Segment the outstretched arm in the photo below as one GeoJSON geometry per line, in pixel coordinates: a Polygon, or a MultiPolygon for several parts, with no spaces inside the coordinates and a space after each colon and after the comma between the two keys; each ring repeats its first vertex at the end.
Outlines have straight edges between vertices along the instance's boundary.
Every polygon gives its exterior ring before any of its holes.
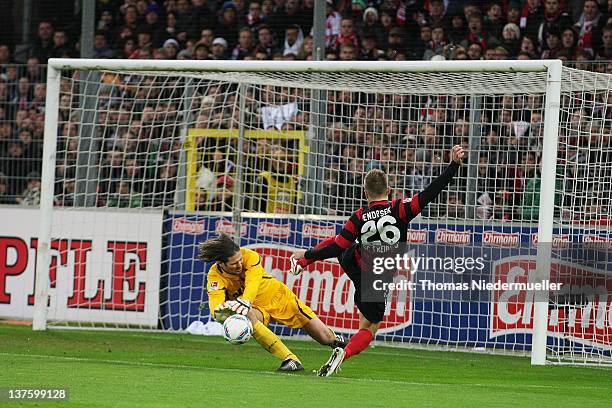
{"type": "Polygon", "coordinates": [[[345,249],[351,246],[358,237],[358,229],[359,219],[363,210],[361,209],[352,214],[345,224],[341,232],[332,239],[329,238],[310,249],[306,251],[298,251],[292,256],[299,262],[301,266],[305,266],[317,260],[327,259],[339,256],[345,249]]]}
{"type": "Polygon", "coordinates": [[[452,161],[443,173],[431,182],[424,190],[410,198],[404,198],[400,204],[400,215],[404,221],[410,221],[420,213],[426,205],[434,201],[452,180],[456,174],[460,166],[465,155],[465,151],[460,145],[455,145],[451,151],[451,155],[452,161]]]}

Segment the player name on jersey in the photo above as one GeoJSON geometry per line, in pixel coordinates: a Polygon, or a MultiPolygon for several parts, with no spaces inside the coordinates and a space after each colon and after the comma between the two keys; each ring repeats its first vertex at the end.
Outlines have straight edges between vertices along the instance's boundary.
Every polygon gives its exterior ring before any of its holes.
{"type": "Polygon", "coordinates": [[[381,217],[390,214],[391,210],[391,207],[385,207],[385,208],[367,211],[362,215],[362,219],[363,221],[367,221],[380,218],[381,217]]]}

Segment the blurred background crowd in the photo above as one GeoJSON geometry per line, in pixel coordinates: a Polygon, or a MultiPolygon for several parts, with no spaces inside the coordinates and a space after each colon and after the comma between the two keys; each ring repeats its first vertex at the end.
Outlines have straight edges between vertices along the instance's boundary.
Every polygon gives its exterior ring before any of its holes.
{"type": "MultiPolygon", "coordinates": [[[[469,98],[453,96],[433,98],[365,94],[357,92],[327,92],[326,137],[328,142],[324,189],[329,214],[345,214],[362,200],[360,185],[363,172],[375,166],[388,170],[396,195],[416,193],[438,174],[449,147],[456,143],[470,146],[469,136],[478,131],[479,144],[477,182],[467,198],[467,172],[456,189],[444,196],[441,208],[434,207],[432,216],[466,218],[466,203],[471,203],[476,218],[508,220],[535,220],[537,213],[543,118],[542,95],[509,95],[486,99],[476,127],[471,123],[469,98]]],[[[560,59],[579,69],[612,74],[612,0],[537,0],[515,1],[409,0],[326,0],[325,60],[423,60],[560,59]]],[[[216,1],[212,0],[97,0],[93,58],[232,60],[312,60],[313,0],[216,1]]],[[[37,29],[27,45],[0,39],[0,204],[38,205],[45,105],[45,63],[51,57],[78,57],[80,53],[78,14],[68,18],[42,16],[34,22],[37,29]]],[[[132,207],[171,204],[177,187],[179,156],[183,150],[178,135],[180,102],[172,102],[168,90],[150,91],[145,97],[137,91],[157,86],[155,82],[139,82],[131,98],[160,102],[106,105],[97,117],[101,153],[97,205],[132,207]]],[[[295,145],[255,139],[247,147],[251,156],[266,159],[252,161],[249,207],[255,211],[296,212],[300,179],[295,173],[295,145]]],[[[574,179],[587,178],[580,166],[596,150],[600,160],[611,160],[612,95],[609,91],[590,95],[586,103],[564,111],[565,120],[576,125],[562,130],[560,158],[576,164],[563,167],[574,179]]],[[[301,130],[308,128],[309,94],[265,100],[266,92],[281,96],[282,90],[259,89],[251,94],[251,128],[301,130]],[[279,123],[267,121],[261,109],[271,103],[289,109],[287,118],[279,123]]],[[[202,210],[231,210],[235,148],[230,141],[220,148],[217,142],[201,147],[205,153],[199,179],[218,186],[196,197],[196,207],[202,210]]],[[[57,204],[72,205],[76,181],[75,165],[78,149],[77,100],[71,97],[71,83],[66,79],[60,101],[60,133],[57,204]]],[[[236,91],[230,86],[207,86],[197,90],[203,99],[193,119],[192,127],[225,129],[234,128],[239,115],[227,109],[236,91]]],[[[560,190],[572,190],[572,199],[558,204],[568,208],[580,206],[580,216],[589,221],[588,213],[603,215],[611,193],[587,184],[558,186],[560,190]]]]}

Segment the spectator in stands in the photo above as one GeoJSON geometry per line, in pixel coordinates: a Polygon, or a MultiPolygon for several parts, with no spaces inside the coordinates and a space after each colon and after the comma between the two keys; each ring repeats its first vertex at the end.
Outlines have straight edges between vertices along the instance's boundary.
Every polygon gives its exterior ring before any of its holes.
{"type": "MultiPolygon", "coordinates": [[[[396,55],[401,52],[404,52],[406,48],[405,43],[404,33],[402,29],[398,27],[395,27],[390,30],[385,47],[387,51],[386,53],[386,57],[391,60],[395,59],[396,55]]],[[[422,39],[429,38],[428,42],[423,43],[423,48],[418,50],[419,55],[419,59],[422,59],[427,45],[431,40],[431,30],[428,26],[429,31],[429,35],[425,36],[422,36],[422,39]]]]}
{"type": "Polygon", "coordinates": [[[483,50],[482,46],[478,43],[471,43],[467,49],[467,54],[470,60],[478,60],[482,59],[483,51],[483,50]]]}
{"type": "Polygon", "coordinates": [[[286,31],[291,27],[297,26],[301,30],[300,24],[302,21],[302,16],[300,12],[300,0],[286,0],[283,6],[282,2],[273,14],[268,19],[269,26],[274,30],[277,38],[282,38],[286,36],[286,31]]]}
{"type": "Polygon", "coordinates": [[[271,213],[290,214],[295,212],[295,208],[297,196],[297,187],[295,178],[293,172],[293,160],[289,158],[286,149],[280,146],[274,146],[271,151],[270,156],[270,166],[267,170],[260,172],[255,180],[254,203],[254,210],[271,213]]]}
{"type": "Polygon", "coordinates": [[[561,8],[560,0],[544,0],[544,15],[537,32],[538,34],[537,41],[541,44],[543,48],[546,48],[546,40],[548,32],[553,31],[558,34],[563,32],[567,28],[572,26],[573,22],[568,13],[561,8]]]}
{"type": "Polygon", "coordinates": [[[164,33],[164,30],[161,26],[158,13],[154,10],[151,10],[146,13],[145,17],[144,22],[138,25],[138,33],[148,33],[150,37],[149,41],[154,47],[158,47],[162,45],[162,42],[166,37],[164,33]]]}
{"type": "Polygon", "coordinates": [[[477,43],[484,49],[491,45],[492,39],[490,35],[484,30],[481,16],[477,14],[473,14],[468,17],[468,32],[467,36],[461,44],[465,49],[470,44],[477,43]]]}
{"type": "Polygon", "coordinates": [[[260,3],[253,1],[251,1],[248,8],[248,12],[243,21],[242,24],[252,30],[254,30],[260,25],[264,23],[267,18],[262,15],[262,9],[260,3]]]}
{"type": "Polygon", "coordinates": [[[363,16],[363,23],[360,28],[359,37],[363,39],[364,36],[368,36],[375,39],[375,40],[378,45],[382,45],[386,37],[382,25],[379,20],[379,13],[375,7],[369,7],[364,11],[363,16]]]}
{"type": "Polygon", "coordinates": [[[14,204],[16,203],[14,199],[10,196],[9,191],[9,187],[7,178],[5,174],[1,172],[0,173],[0,204],[14,204]]]}
{"type": "Polygon", "coordinates": [[[53,42],[52,40],[54,31],[51,22],[47,21],[40,21],[38,28],[38,37],[31,48],[30,55],[36,57],[40,61],[45,62],[51,57],[53,53],[53,42]]]}
{"type": "Polygon", "coordinates": [[[495,2],[490,4],[484,24],[486,32],[495,38],[501,41],[503,29],[507,23],[503,17],[503,11],[501,5],[495,2]]]}
{"type": "Polygon", "coordinates": [[[342,15],[334,9],[334,0],[326,0],[326,11],[327,15],[326,22],[326,36],[325,43],[327,48],[330,48],[331,44],[334,42],[336,37],[340,34],[341,28],[342,15]]]}
{"type": "Polygon", "coordinates": [[[406,195],[413,195],[423,190],[429,183],[431,179],[428,163],[418,158],[415,149],[409,148],[404,151],[404,158],[407,164],[406,175],[404,184],[406,189],[406,195]]]}
{"type": "Polygon", "coordinates": [[[353,20],[350,18],[343,18],[341,21],[341,27],[340,32],[334,39],[328,47],[339,52],[341,45],[350,43],[357,47],[359,46],[359,39],[358,39],[353,20]]]}
{"type": "Polygon", "coordinates": [[[11,99],[11,103],[13,107],[19,110],[26,110],[29,108],[32,97],[31,92],[29,80],[26,76],[19,78],[17,86],[11,99]]]}
{"type": "Polygon", "coordinates": [[[106,204],[108,207],[129,208],[138,208],[142,206],[142,195],[134,190],[132,187],[132,183],[128,180],[121,180],[118,184],[116,193],[111,193],[106,204]]]}
{"type": "Polygon", "coordinates": [[[216,182],[217,189],[211,199],[210,203],[208,207],[208,211],[226,211],[224,212],[232,211],[234,184],[234,179],[229,176],[220,176],[216,182]]]}
{"type": "Polygon", "coordinates": [[[423,60],[431,60],[433,56],[438,55],[443,55],[447,43],[444,31],[444,26],[438,23],[437,23],[432,26],[432,38],[426,46],[426,48],[423,54],[423,60]]]}
{"type": "Polygon", "coordinates": [[[521,18],[522,10],[520,6],[520,3],[511,1],[508,7],[506,19],[507,24],[508,23],[512,23],[518,25],[520,28],[521,24],[521,18]]]}
{"type": "Polygon", "coordinates": [[[367,60],[372,61],[377,60],[381,55],[384,55],[384,51],[377,49],[377,41],[375,36],[371,34],[365,34],[362,38],[360,51],[357,59],[362,60],[367,60]]]}
{"type": "Polygon", "coordinates": [[[237,41],[239,25],[238,24],[236,5],[231,1],[225,1],[221,8],[220,16],[215,29],[215,34],[219,37],[224,39],[227,43],[226,48],[230,47],[234,47],[237,41]]]}
{"type": "Polygon", "coordinates": [[[297,56],[298,61],[299,60],[308,60],[312,59],[313,49],[313,39],[311,36],[307,36],[302,43],[300,50],[297,56]]]}
{"type": "Polygon", "coordinates": [[[563,52],[566,55],[568,59],[572,60],[575,58],[577,45],[578,45],[578,34],[574,27],[569,27],[564,30],[561,37],[562,50],[559,52],[563,52]]]}
{"type": "Polygon", "coordinates": [[[590,70],[591,66],[587,63],[593,60],[593,55],[590,51],[582,49],[578,50],[574,59],[575,61],[575,68],[583,70],[590,70]]]}
{"type": "Polygon", "coordinates": [[[347,44],[343,44],[340,48],[340,51],[338,57],[339,60],[344,61],[351,61],[356,59],[357,57],[357,48],[351,43],[345,43],[347,44]]]}
{"type": "MultiPolygon", "coordinates": [[[[360,188],[363,182],[363,177],[365,173],[365,161],[359,158],[355,158],[347,162],[342,163],[341,170],[338,175],[338,184],[332,187],[331,192],[334,198],[333,208],[337,209],[337,214],[351,213],[354,209],[356,204],[360,205],[363,199],[362,192],[360,188]]],[[[348,157],[355,157],[354,155],[348,157]]]]}
{"type": "Polygon", "coordinates": [[[113,50],[109,47],[106,36],[106,32],[101,31],[96,32],[94,37],[93,52],[93,58],[112,58],[114,54],[113,50]]]}
{"type": "Polygon", "coordinates": [[[265,59],[271,59],[273,55],[278,52],[277,44],[275,40],[269,27],[265,24],[260,26],[257,30],[257,43],[255,47],[254,53],[263,53],[268,57],[265,59]]]}
{"type": "Polygon", "coordinates": [[[299,54],[300,48],[303,41],[304,37],[303,33],[299,25],[295,24],[288,27],[285,33],[283,50],[282,54],[285,56],[290,54],[296,56],[299,54]]]}
{"type": "Polygon", "coordinates": [[[128,4],[126,7],[121,10],[123,14],[122,24],[119,28],[119,33],[123,32],[126,29],[130,30],[133,34],[137,31],[138,19],[138,15],[136,7],[128,4]]]}
{"type": "Polygon", "coordinates": [[[605,18],[599,9],[599,5],[596,0],[585,0],[582,13],[576,24],[579,28],[578,41],[578,48],[592,53],[599,48],[602,30],[606,23],[605,18]]]}
{"type": "Polygon", "coordinates": [[[191,11],[194,16],[194,26],[199,29],[203,27],[206,28],[213,28],[216,23],[216,2],[212,0],[191,0],[192,5],[192,9],[191,11]]]}
{"type": "Polygon", "coordinates": [[[549,30],[546,35],[545,48],[541,55],[541,59],[553,59],[557,57],[558,53],[562,51],[562,45],[560,35],[557,31],[549,30]]]}
{"type": "Polygon", "coordinates": [[[4,71],[5,67],[3,66],[9,64],[11,61],[11,55],[9,46],[5,44],[0,44],[0,73],[1,75],[4,71]]]}
{"type": "Polygon", "coordinates": [[[599,50],[597,55],[599,59],[608,60],[612,60],[612,24],[608,24],[603,30],[602,37],[602,45],[599,50]]]}
{"type": "Polygon", "coordinates": [[[448,39],[451,43],[458,44],[463,41],[467,34],[467,25],[466,21],[464,17],[461,13],[457,13],[451,17],[451,21],[449,29],[447,31],[447,35],[448,39]]]}
{"type": "MultiPolygon", "coordinates": [[[[533,177],[529,179],[525,188],[521,205],[522,219],[528,221],[534,221],[538,220],[539,214],[540,195],[541,185],[541,162],[536,172],[535,172],[533,177]]],[[[558,174],[555,185],[555,189],[556,193],[554,198],[555,206],[559,206],[561,203],[561,194],[563,187],[563,175],[558,174]]]]}
{"type": "Polygon", "coordinates": [[[180,47],[177,40],[171,38],[165,41],[162,49],[165,57],[165,59],[176,59],[180,47]]]}
{"type": "Polygon", "coordinates": [[[22,192],[18,198],[17,196],[16,202],[21,205],[28,206],[36,206],[40,204],[40,198],[41,178],[40,173],[36,172],[32,172],[27,175],[26,180],[26,188],[22,192]]]}
{"type": "Polygon", "coordinates": [[[508,52],[510,59],[515,59],[519,51],[520,45],[520,38],[521,34],[520,29],[515,23],[509,23],[502,29],[501,44],[508,52]]]}
{"type": "Polygon", "coordinates": [[[213,29],[209,28],[206,28],[202,29],[198,43],[201,44],[205,45],[210,50],[212,46],[212,43],[214,39],[215,38],[213,29]]]}
{"type": "Polygon", "coordinates": [[[193,59],[198,60],[205,60],[209,59],[209,48],[204,44],[200,42],[195,45],[193,59]]]}
{"type": "Polygon", "coordinates": [[[520,20],[520,26],[521,30],[524,35],[534,39],[538,38],[538,30],[540,23],[543,19],[544,15],[544,9],[541,3],[541,0],[527,0],[524,5],[524,6],[520,20]]]}
{"type": "Polygon", "coordinates": [[[53,47],[51,53],[51,57],[58,58],[68,58],[72,57],[73,53],[68,43],[67,35],[65,30],[56,30],[53,36],[53,47]]]}
{"type": "Polygon", "coordinates": [[[537,50],[534,42],[533,39],[527,36],[525,36],[521,39],[520,52],[521,52],[529,55],[531,59],[537,59],[537,50]]]}
{"type": "Polygon", "coordinates": [[[243,27],[239,32],[239,36],[238,43],[234,49],[231,55],[231,59],[236,60],[243,60],[247,56],[251,55],[254,49],[254,45],[253,34],[249,27],[243,27]]]}
{"type": "Polygon", "coordinates": [[[445,213],[440,215],[447,218],[460,219],[466,219],[465,204],[462,198],[458,193],[454,192],[448,192],[447,205],[442,208],[445,210],[445,213]]]}
{"type": "Polygon", "coordinates": [[[227,51],[228,44],[226,40],[222,38],[215,38],[212,43],[211,55],[211,59],[216,60],[222,60],[227,59],[227,54],[226,49],[227,51]]]}
{"type": "Polygon", "coordinates": [[[115,28],[114,25],[115,18],[114,18],[112,9],[103,9],[100,15],[100,18],[97,23],[96,28],[98,30],[102,30],[112,34],[115,28]]]}
{"type": "Polygon", "coordinates": [[[198,22],[198,17],[193,10],[189,0],[177,0],[176,5],[177,5],[175,13],[176,21],[176,39],[183,43],[189,38],[195,37],[196,33],[196,25],[198,22]]]}

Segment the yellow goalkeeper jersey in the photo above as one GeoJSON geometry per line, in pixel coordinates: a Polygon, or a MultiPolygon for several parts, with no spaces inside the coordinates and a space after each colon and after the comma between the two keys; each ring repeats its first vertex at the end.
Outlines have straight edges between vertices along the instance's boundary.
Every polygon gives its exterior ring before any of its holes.
{"type": "Polygon", "coordinates": [[[243,272],[239,275],[228,274],[221,271],[216,262],[210,269],[208,273],[207,288],[210,309],[213,310],[219,304],[227,300],[234,300],[238,297],[248,300],[255,306],[258,305],[264,306],[270,304],[277,293],[281,290],[284,285],[272,276],[265,272],[261,263],[261,256],[256,252],[246,248],[240,248],[243,258],[243,272]]]}

